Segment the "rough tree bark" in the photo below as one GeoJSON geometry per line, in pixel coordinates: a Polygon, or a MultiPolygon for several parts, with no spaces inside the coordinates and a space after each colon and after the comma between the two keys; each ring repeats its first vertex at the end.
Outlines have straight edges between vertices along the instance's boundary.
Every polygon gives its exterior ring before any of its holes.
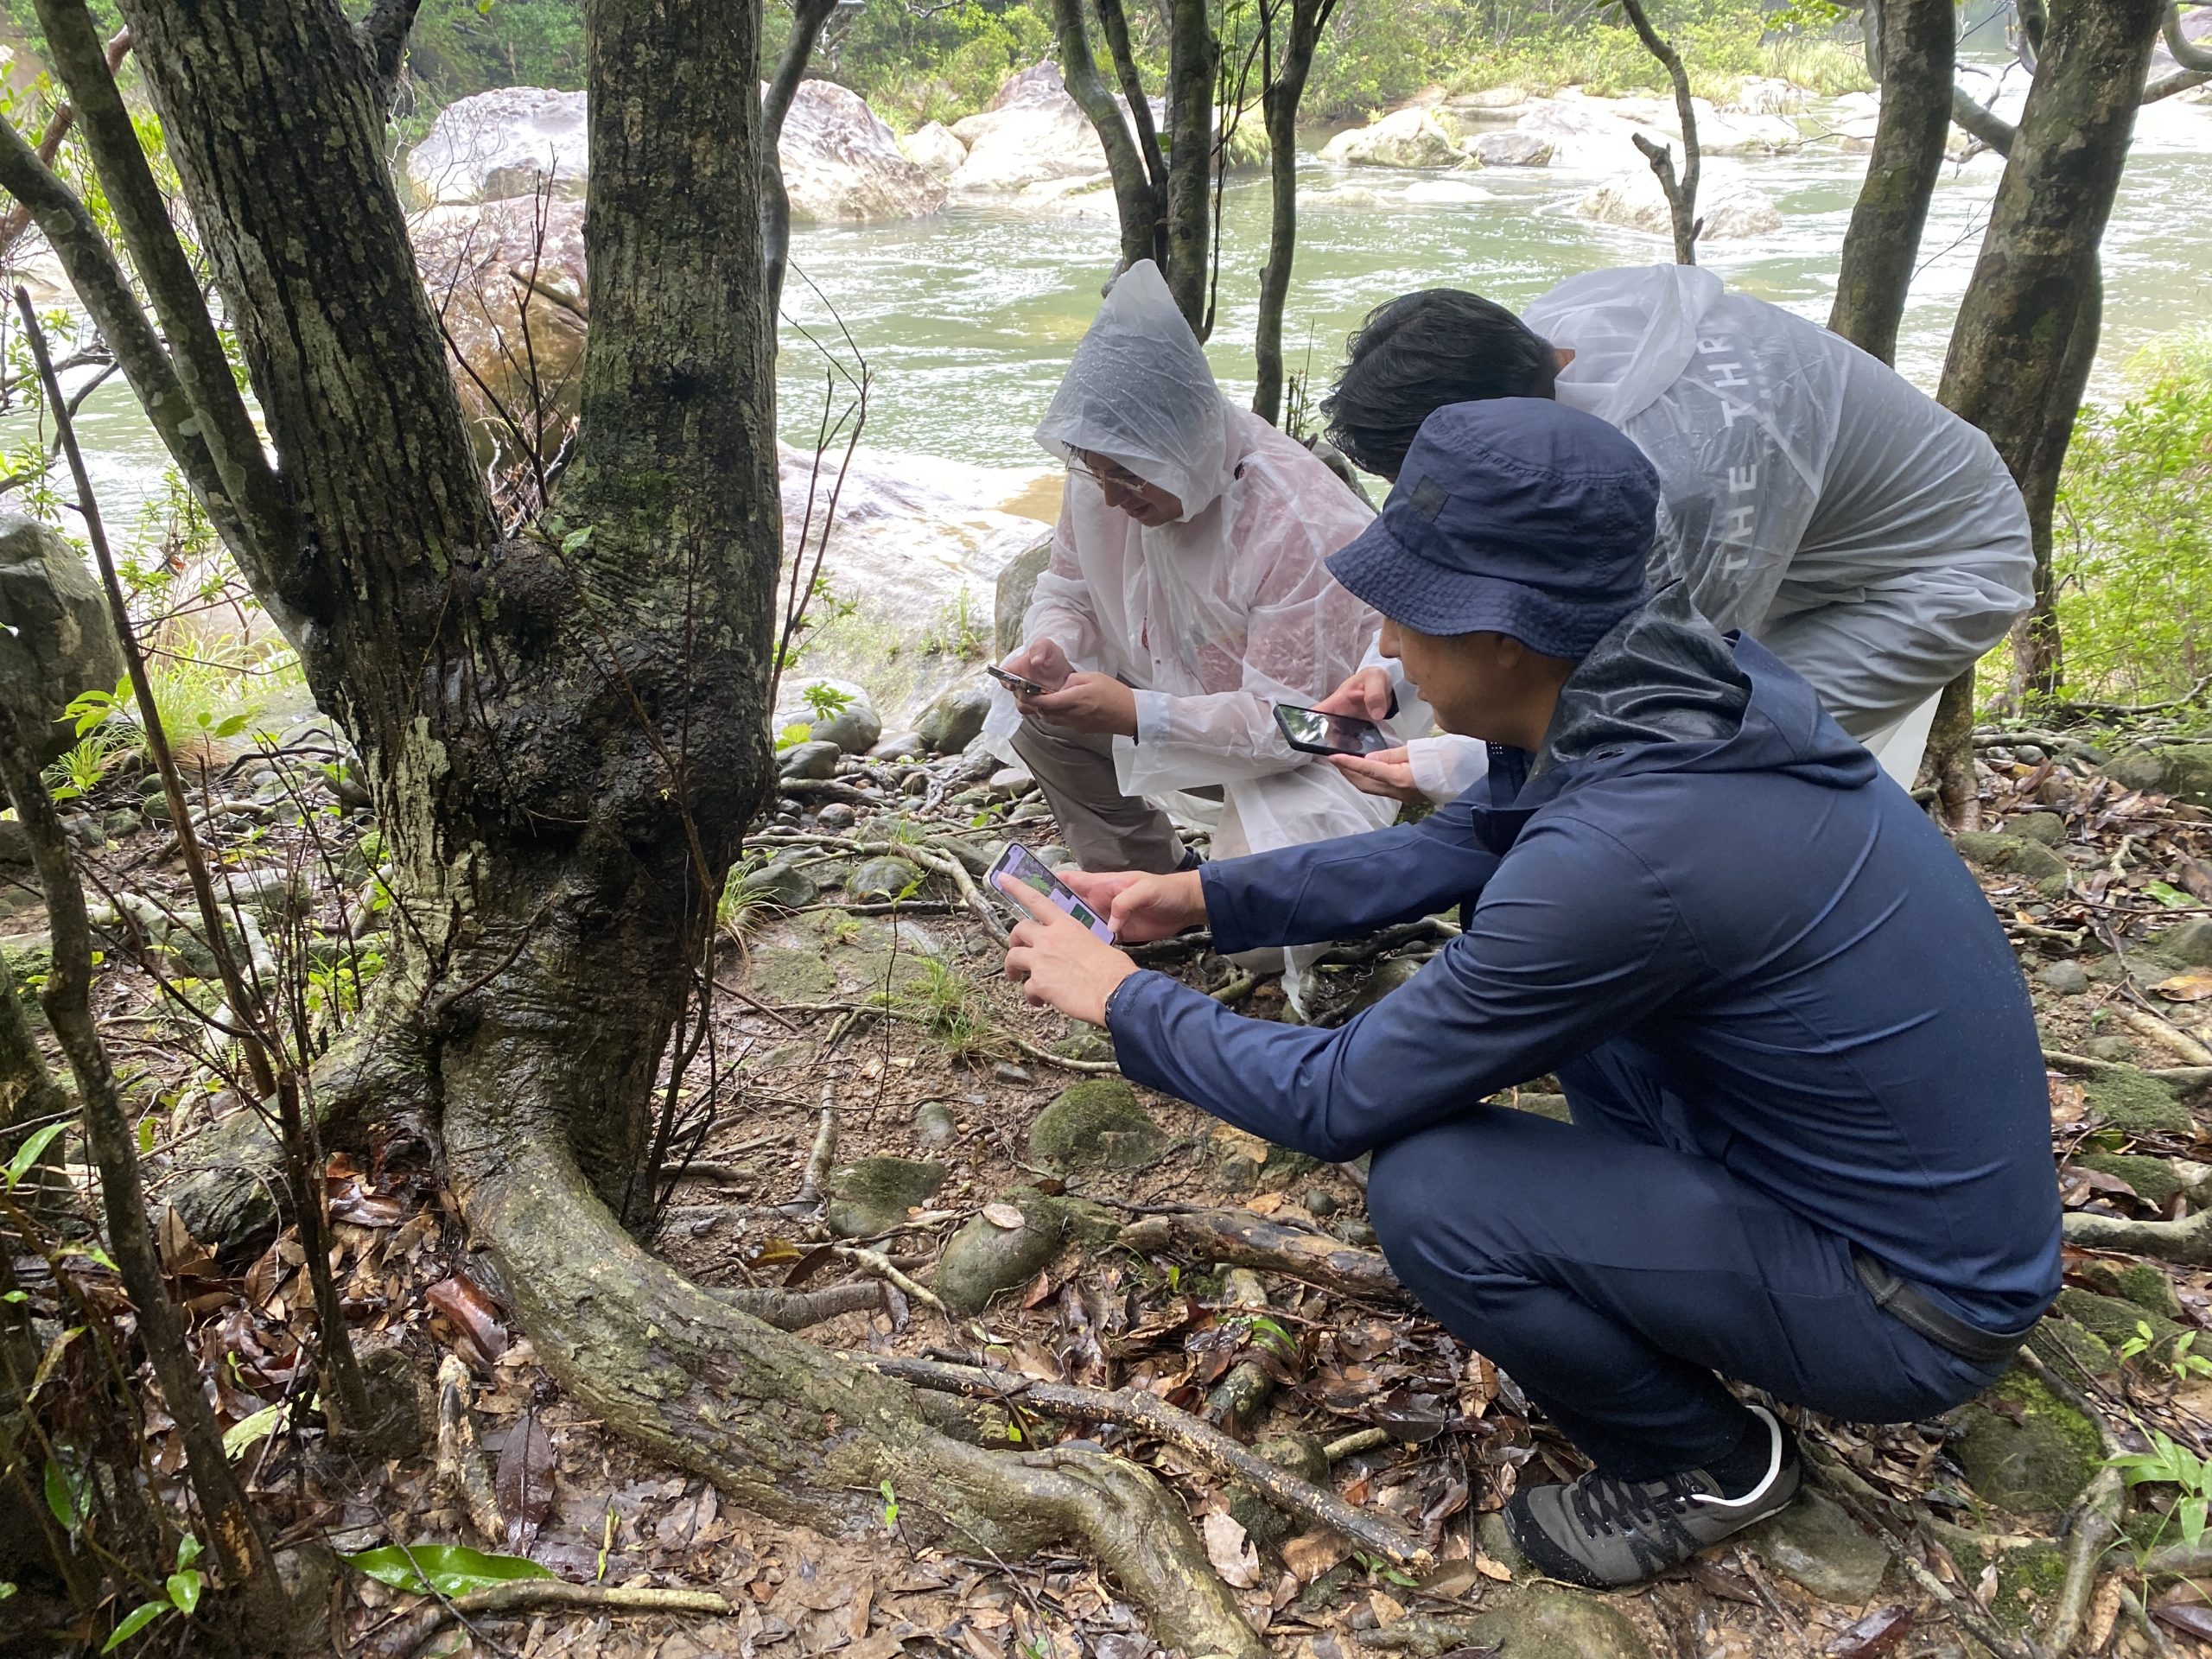
{"type": "Polygon", "coordinates": [[[1989,435],[2028,499],[2035,546],[2035,605],[2014,634],[2016,675],[2024,691],[2046,697],[2056,695],[2063,670],[2050,574],[2050,517],[2060,472],[2094,348],[2100,315],[2098,250],[2121,175],[2153,44],[2166,8],[2164,0],[2062,0],[2050,7],[2037,47],[2037,72],[2010,149],[1978,263],[1952,338],[1938,397],[1989,435]]]}
{"type": "Polygon", "coordinates": [[[1211,229],[1215,148],[1215,91],[1221,50],[1206,0],[1171,0],[1169,12],[1169,56],[1167,103],[1169,132],[1166,207],[1167,282],[1180,310],[1201,341],[1210,334],[1208,278],[1212,247],[1211,229]]]}
{"type": "Polygon", "coordinates": [[[789,200],[780,164],[779,143],[784,123],[823,29],[837,4],[837,0],[794,0],[791,31],[764,97],[761,132],[761,219],[766,310],[772,324],[780,315],[780,299],[788,265],[791,220],[789,200]]]}
{"type": "Polygon", "coordinates": [[[1950,121],[1955,55],[1955,0],[1869,0],[1866,16],[1883,95],[1873,147],[1840,255],[1837,295],[1828,327],[1885,362],[1891,360],[1932,195],[1942,167],[1950,121]]]}
{"type": "MultiPolygon", "coordinates": [[[[1268,247],[1260,276],[1259,308],[1255,342],[1256,382],[1252,409],[1272,425],[1281,423],[1285,378],[1282,341],[1283,320],[1296,249],[1296,118],[1319,36],[1333,11],[1336,0],[1290,0],[1289,29],[1282,39],[1280,62],[1266,64],[1262,109],[1269,150],[1271,213],[1268,247]]],[[[1279,1],[1263,9],[1261,26],[1267,33],[1265,55],[1274,56],[1275,25],[1283,10],[1279,1]]]]}
{"type": "MultiPolygon", "coordinates": [[[[1104,149],[1116,195],[1124,266],[1160,256],[1163,250],[1165,206],[1154,187],[1154,179],[1121,107],[1099,72],[1090,46],[1082,0],[1054,0],[1053,13],[1064,84],[1096,130],[1104,149]]],[[[1140,89],[1132,106],[1147,109],[1140,89]]]]}
{"type": "MultiPolygon", "coordinates": [[[[293,534],[259,541],[249,576],[294,610],[310,685],[358,748],[393,868],[395,958],[364,1014],[385,1098],[440,1126],[452,1189],[551,1374],[607,1425],[774,1517],[849,1532],[880,1527],[879,1484],[892,1482],[918,1535],[1018,1555],[1054,1538],[1089,1546],[1151,1612],[1159,1639],[1192,1652],[1257,1656],[1258,1645],[1173,1497],[1145,1471],[1103,1454],[993,1451],[937,1425],[977,1423],[747,1315],[736,1295],[693,1285],[637,1246],[613,1218],[645,1144],[648,1095],[679,1007],[695,988],[720,885],[771,773],[766,709],[780,537],[760,220],[758,8],[706,0],[588,0],[589,315],[575,456],[544,527],[503,542],[476,469],[385,160],[377,53],[334,0],[123,0],[146,79],[264,416],[293,534]]],[[[149,228],[124,221],[135,258],[149,228]]]]}

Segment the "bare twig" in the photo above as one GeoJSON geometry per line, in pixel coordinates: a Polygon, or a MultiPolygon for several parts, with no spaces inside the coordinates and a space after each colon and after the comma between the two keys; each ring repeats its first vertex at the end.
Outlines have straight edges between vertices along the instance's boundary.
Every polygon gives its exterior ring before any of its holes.
{"type": "Polygon", "coordinates": [[[1669,150],[1639,134],[1633,136],[1636,146],[1645,156],[1659,182],[1669,207],[1677,264],[1695,264],[1695,242],[1702,225],[1694,216],[1701,167],[1701,156],[1690,84],[1680,54],[1653,27],[1640,0],[1618,0],[1623,10],[1642,42],[1665,69],[1673,86],[1685,157],[1678,181],[1669,150]]]}

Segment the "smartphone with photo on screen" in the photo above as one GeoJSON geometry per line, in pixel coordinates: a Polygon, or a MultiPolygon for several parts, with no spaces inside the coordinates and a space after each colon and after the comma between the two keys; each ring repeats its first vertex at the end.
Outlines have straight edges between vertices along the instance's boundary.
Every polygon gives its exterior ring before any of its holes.
{"type": "Polygon", "coordinates": [[[1001,877],[1021,883],[1048,899],[1052,904],[1083,924],[1097,938],[1111,944],[1113,936],[1110,925],[1102,918],[1027,848],[1018,842],[1010,842],[989,872],[986,880],[993,891],[1002,893],[1001,877]]]}
{"type": "Polygon", "coordinates": [[[1363,756],[1398,747],[1398,741],[1376,722],[1355,716],[1325,713],[1294,705],[1276,704],[1274,712],[1279,728],[1294,750],[1314,754],[1363,756]]]}

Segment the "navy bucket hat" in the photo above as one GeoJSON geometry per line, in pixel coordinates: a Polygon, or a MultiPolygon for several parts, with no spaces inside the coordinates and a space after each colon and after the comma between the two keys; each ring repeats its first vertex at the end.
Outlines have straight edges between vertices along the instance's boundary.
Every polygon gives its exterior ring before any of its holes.
{"type": "Polygon", "coordinates": [[[1448,636],[1481,631],[1509,634],[1544,655],[1579,659],[1646,596],[1646,569],[1655,537],[1658,475],[1631,440],[1599,418],[1548,399],[1507,398],[1440,407],[1423,422],[1387,502],[1368,529],[1326,562],[1339,583],[1387,617],[1426,634],[1448,636]]]}

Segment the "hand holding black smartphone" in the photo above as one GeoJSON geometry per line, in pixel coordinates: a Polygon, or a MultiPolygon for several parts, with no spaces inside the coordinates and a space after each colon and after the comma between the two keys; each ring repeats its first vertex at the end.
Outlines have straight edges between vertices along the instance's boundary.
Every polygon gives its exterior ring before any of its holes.
{"type": "Polygon", "coordinates": [[[988,874],[987,881],[994,892],[1002,892],[1001,876],[1023,884],[1048,899],[1053,905],[1082,923],[1098,938],[1111,944],[1114,937],[1110,925],[1101,918],[1046,865],[1020,842],[1010,842],[988,874]]]}
{"type": "Polygon", "coordinates": [[[1398,742],[1376,722],[1356,716],[1327,713],[1294,705],[1276,704],[1274,710],[1276,722],[1293,750],[1314,754],[1363,756],[1398,747],[1398,742]]]}
{"type": "Polygon", "coordinates": [[[1046,694],[1046,688],[1039,683],[1012,673],[995,664],[986,664],[986,671],[989,675],[1017,694],[1023,696],[1038,696],[1046,694]]]}

